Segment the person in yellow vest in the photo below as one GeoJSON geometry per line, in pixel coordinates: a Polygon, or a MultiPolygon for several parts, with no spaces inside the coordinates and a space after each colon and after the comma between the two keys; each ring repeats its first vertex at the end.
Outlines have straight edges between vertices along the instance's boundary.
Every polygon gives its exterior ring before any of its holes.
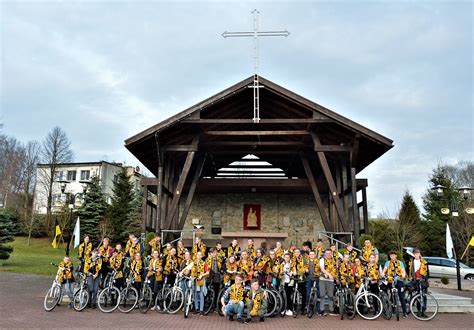
{"type": "Polygon", "coordinates": [[[161,240],[161,236],[157,234],[156,235],[152,240],[150,240],[148,244],[149,244],[151,250],[151,254],[153,254],[154,251],[158,251],[159,254],[161,254],[162,247],[161,240]]]}
{"type": "Polygon", "coordinates": [[[290,254],[290,257],[293,262],[295,262],[294,252],[297,247],[295,242],[291,242],[287,252],[288,253],[290,254]]]}
{"type": "Polygon", "coordinates": [[[323,244],[322,239],[318,239],[316,245],[315,249],[314,250],[316,254],[316,259],[320,259],[324,256],[325,250],[325,248],[323,244]]]}
{"type": "Polygon", "coordinates": [[[282,246],[281,242],[277,241],[276,243],[275,250],[274,248],[275,255],[279,260],[280,264],[283,260],[283,257],[285,252],[282,246]]]}
{"type": "Polygon", "coordinates": [[[135,256],[138,252],[140,255],[144,253],[144,249],[142,245],[142,244],[139,243],[138,238],[134,236],[132,239],[132,242],[130,247],[128,251],[128,256],[131,258],[135,258],[135,256]]]}
{"type": "Polygon", "coordinates": [[[69,309],[73,307],[72,303],[74,299],[74,284],[75,280],[73,274],[74,267],[71,261],[69,256],[65,256],[62,262],[59,263],[58,267],[58,271],[61,275],[59,280],[61,284],[65,289],[66,293],[70,301],[69,305],[69,309]]]}
{"type": "Polygon", "coordinates": [[[85,235],[82,243],[79,245],[78,250],[78,256],[80,263],[80,271],[84,271],[84,264],[85,260],[90,258],[92,253],[92,243],[91,243],[88,235],[85,235]]]}
{"type": "Polygon", "coordinates": [[[243,280],[240,274],[235,277],[235,283],[228,287],[224,293],[221,299],[221,303],[223,308],[224,315],[228,315],[230,321],[234,321],[234,315],[237,315],[237,320],[241,323],[243,323],[242,315],[244,310],[244,293],[243,280]]]}
{"type": "MultiPolygon", "coordinates": [[[[162,272],[163,270],[162,265],[162,261],[160,257],[160,254],[158,250],[154,250],[152,253],[152,258],[149,265],[147,276],[150,280],[150,285],[153,291],[153,303],[156,299],[156,297],[161,289],[163,281],[163,277],[162,272]]],[[[150,309],[160,308],[159,303],[157,306],[154,306],[150,309]]]]}
{"type": "Polygon", "coordinates": [[[187,250],[184,245],[184,243],[180,240],[179,242],[178,240],[176,251],[177,251],[176,254],[179,267],[180,266],[184,260],[184,257],[185,253],[187,250]]]}
{"type": "Polygon", "coordinates": [[[255,259],[256,255],[256,250],[253,239],[249,238],[247,242],[247,246],[246,251],[249,257],[252,261],[255,259]]]}
{"type": "MultiPolygon", "coordinates": [[[[317,294],[317,298],[319,298],[319,278],[321,273],[320,271],[319,262],[316,256],[316,252],[312,250],[309,252],[308,259],[308,263],[306,269],[307,274],[306,287],[306,296],[309,301],[310,295],[314,284],[316,283],[317,294]]],[[[307,309],[308,317],[311,317],[315,311],[309,309],[311,302],[308,301],[307,305],[307,309]]],[[[314,307],[319,315],[320,311],[321,313],[319,299],[315,302],[314,307]]]]}
{"type": "MultiPolygon", "coordinates": [[[[422,291],[426,293],[429,285],[428,283],[429,271],[427,261],[421,257],[421,253],[420,249],[416,248],[413,251],[414,258],[409,260],[409,274],[408,278],[412,283],[412,287],[416,288],[416,291],[419,292],[419,284],[421,284],[422,291]]],[[[425,302],[424,300],[423,309],[416,311],[418,315],[423,317],[427,317],[426,313],[425,315],[427,305],[426,296],[424,296],[425,302]]],[[[414,306],[417,307],[419,310],[419,306],[414,306]]]]}
{"type": "Polygon", "coordinates": [[[237,239],[233,239],[228,249],[227,257],[234,256],[235,260],[239,260],[240,259],[241,251],[242,253],[241,249],[238,244],[238,240],[237,239]]]}
{"type": "MultiPolygon", "coordinates": [[[[369,255],[369,262],[367,265],[367,275],[369,279],[369,281],[368,288],[370,292],[376,294],[378,297],[379,293],[379,282],[380,278],[379,267],[378,263],[375,262],[376,258],[374,254],[369,255]]],[[[378,306],[377,302],[375,299],[374,304],[375,310],[377,310],[378,306]]]]}
{"type": "Polygon", "coordinates": [[[239,265],[237,261],[236,263],[235,257],[234,255],[230,255],[227,260],[225,269],[224,280],[224,284],[225,286],[229,286],[234,283],[236,276],[238,272],[238,267],[239,265]]]}
{"type": "Polygon", "coordinates": [[[239,272],[243,277],[244,281],[244,285],[248,283],[245,282],[250,282],[253,276],[254,266],[252,261],[248,255],[247,251],[243,251],[241,255],[241,259],[239,262],[239,272]]]}
{"type": "Polygon", "coordinates": [[[398,296],[402,307],[403,313],[403,318],[407,318],[407,311],[404,290],[404,281],[406,277],[406,273],[405,266],[403,261],[397,259],[397,255],[395,251],[390,251],[389,254],[390,260],[386,261],[383,271],[383,276],[387,276],[387,280],[390,288],[395,287],[397,288],[398,296]]]}
{"type": "Polygon", "coordinates": [[[285,315],[289,316],[293,316],[292,307],[293,307],[292,302],[292,295],[294,283],[294,277],[297,274],[295,262],[291,258],[290,253],[284,253],[284,259],[280,266],[280,278],[284,285],[284,289],[286,294],[286,305],[287,311],[286,309],[285,315]]]}
{"type": "Polygon", "coordinates": [[[222,248],[222,244],[221,242],[217,242],[215,248],[215,249],[217,253],[217,257],[220,258],[221,262],[224,262],[226,258],[226,254],[222,248]]]}
{"type": "MultiPolygon", "coordinates": [[[[366,270],[364,266],[362,264],[360,258],[356,257],[358,258],[355,258],[353,267],[354,269],[354,274],[355,286],[354,293],[358,293],[357,292],[359,288],[362,284],[363,280],[366,275],[366,270]]],[[[370,256],[369,259],[370,261],[370,256]]]]}
{"type": "Polygon", "coordinates": [[[338,250],[335,242],[334,242],[330,244],[330,248],[333,254],[334,259],[338,262],[342,262],[343,256],[338,250]]]}
{"type": "Polygon", "coordinates": [[[202,254],[202,256],[206,255],[206,246],[202,241],[201,237],[197,236],[196,235],[195,242],[195,243],[192,248],[192,258],[195,259],[198,251],[199,253],[199,250],[202,254]]]}
{"type": "Polygon", "coordinates": [[[134,258],[130,266],[130,276],[133,277],[134,281],[133,285],[137,290],[140,294],[140,292],[142,285],[142,280],[143,264],[141,256],[141,253],[137,252],[136,252],[134,256],[134,258]]]}
{"type": "Polygon", "coordinates": [[[308,266],[308,262],[307,261],[308,255],[302,254],[300,249],[296,248],[293,255],[295,263],[296,268],[297,276],[296,280],[298,281],[298,291],[300,292],[302,299],[302,303],[300,307],[301,309],[300,314],[305,315],[306,313],[306,307],[305,309],[307,299],[306,294],[306,283],[307,279],[306,278],[308,266]]]}
{"type": "Polygon", "coordinates": [[[203,312],[204,310],[204,296],[207,295],[206,279],[209,274],[209,268],[206,262],[202,260],[203,254],[201,251],[197,251],[194,262],[194,265],[192,269],[192,277],[195,278],[194,297],[195,313],[199,313],[201,316],[205,314],[203,312]]]}
{"type": "Polygon", "coordinates": [[[339,266],[339,276],[338,280],[342,286],[348,285],[353,291],[355,282],[354,273],[351,262],[350,261],[350,255],[348,254],[344,254],[343,259],[339,266]]]}
{"type": "Polygon", "coordinates": [[[129,256],[129,252],[131,245],[132,247],[133,238],[135,238],[135,235],[133,234],[129,234],[129,238],[127,242],[125,247],[125,251],[124,251],[126,256],[129,256]]]}
{"type": "Polygon", "coordinates": [[[162,253],[162,257],[165,256],[167,256],[169,252],[173,247],[174,246],[170,243],[167,243],[163,249],[162,253]]]}
{"type": "Polygon", "coordinates": [[[91,258],[86,259],[84,266],[84,273],[88,274],[87,280],[87,284],[90,298],[89,303],[89,307],[95,309],[97,305],[96,306],[97,300],[97,295],[99,290],[99,286],[101,279],[101,275],[102,259],[99,255],[99,250],[95,248],[92,252],[91,258]]]}
{"type": "Polygon", "coordinates": [[[264,322],[265,320],[264,316],[266,312],[267,308],[267,298],[265,292],[260,288],[258,279],[253,279],[251,282],[251,289],[247,294],[246,300],[246,304],[247,316],[244,323],[249,323],[252,321],[252,317],[259,317],[260,322],[264,322]]]}
{"type": "MultiPolygon", "coordinates": [[[[327,294],[329,305],[329,315],[336,315],[334,312],[334,282],[337,277],[337,262],[335,258],[331,249],[326,249],[324,257],[320,259],[320,266],[321,274],[319,283],[320,285],[320,297],[322,301],[327,294]]],[[[323,306],[321,306],[321,314],[326,316],[323,306]]]]}
{"type": "Polygon", "coordinates": [[[358,253],[357,250],[355,250],[352,244],[353,243],[347,243],[347,244],[343,251],[343,254],[348,254],[350,259],[351,264],[352,263],[355,263],[355,259],[358,257],[358,253]]]}
{"type": "Polygon", "coordinates": [[[258,279],[259,283],[259,284],[264,285],[266,281],[267,274],[267,270],[269,258],[263,254],[263,250],[259,248],[256,252],[256,257],[254,261],[254,272],[253,276],[258,279]]]}
{"type": "Polygon", "coordinates": [[[172,247],[171,247],[169,251],[166,255],[162,257],[163,273],[164,276],[165,274],[165,281],[164,285],[169,284],[172,286],[174,283],[176,278],[176,274],[177,274],[179,270],[179,266],[177,260],[176,253],[176,249],[172,247]]]}
{"type": "Polygon", "coordinates": [[[217,306],[218,293],[219,293],[222,280],[223,276],[222,275],[223,268],[222,259],[218,256],[218,252],[215,248],[210,250],[210,254],[207,258],[206,261],[209,271],[209,283],[211,284],[214,291],[214,297],[213,306],[217,306]]]}
{"type": "Polygon", "coordinates": [[[373,254],[375,255],[376,259],[376,263],[380,262],[379,261],[379,254],[378,250],[372,243],[370,239],[366,239],[364,242],[364,247],[362,248],[362,252],[360,258],[362,263],[364,264],[368,263],[370,255],[373,254]]]}
{"type": "Polygon", "coordinates": [[[116,287],[120,289],[123,287],[124,283],[124,279],[123,268],[124,270],[123,254],[121,251],[121,244],[116,244],[116,248],[113,251],[112,256],[109,261],[110,263],[110,267],[111,269],[116,271],[117,272],[115,276],[115,283],[116,287]]]}
{"type": "MultiPolygon", "coordinates": [[[[101,270],[102,278],[105,282],[105,278],[106,278],[110,268],[109,259],[112,255],[113,251],[113,249],[109,244],[109,240],[108,238],[104,238],[99,248],[99,254],[102,259],[102,266],[101,270]]],[[[103,288],[104,283],[101,283],[101,288],[103,288]]]]}
{"type": "Polygon", "coordinates": [[[267,287],[271,287],[275,289],[278,289],[279,285],[279,281],[280,267],[281,262],[277,256],[275,250],[271,249],[269,253],[269,258],[267,262],[267,287]]]}

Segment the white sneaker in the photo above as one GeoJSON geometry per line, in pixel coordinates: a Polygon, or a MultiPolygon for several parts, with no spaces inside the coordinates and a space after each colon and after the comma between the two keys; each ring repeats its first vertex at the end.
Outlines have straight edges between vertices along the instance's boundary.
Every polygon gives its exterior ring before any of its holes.
{"type": "Polygon", "coordinates": [[[287,310],[285,314],[287,316],[293,316],[293,312],[291,310],[287,310]]]}
{"type": "Polygon", "coordinates": [[[155,311],[155,306],[154,306],[149,309],[153,311],[154,309],[155,311]]]}
{"type": "Polygon", "coordinates": [[[224,305],[222,308],[222,312],[225,317],[226,315],[226,309],[224,305]]]}

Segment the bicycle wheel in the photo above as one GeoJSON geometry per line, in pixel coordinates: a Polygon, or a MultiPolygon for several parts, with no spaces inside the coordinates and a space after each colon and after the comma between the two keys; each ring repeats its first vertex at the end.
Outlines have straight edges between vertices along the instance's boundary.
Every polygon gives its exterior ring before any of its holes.
{"type": "Polygon", "coordinates": [[[108,287],[100,292],[98,296],[98,306],[101,311],[105,313],[110,313],[114,311],[118,306],[120,302],[120,293],[119,289],[113,286],[112,287],[108,287]]]}
{"type": "Polygon", "coordinates": [[[285,317],[287,308],[287,298],[286,293],[283,289],[282,291],[279,291],[279,293],[282,299],[282,303],[283,302],[281,307],[280,314],[281,317],[285,317]]]}
{"type": "Polygon", "coordinates": [[[166,296],[164,298],[163,305],[164,303],[164,308],[168,314],[174,314],[178,312],[183,306],[184,300],[183,292],[181,290],[177,289],[174,288],[167,292],[166,296]]]}
{"type": "Polygon", "coordinates": [[[363,318],[367,320],[375,320],[381,315],[382,311],[382,303],[379,297],[372,293],[367,292],[360,295],[356,298],[355,303],[356,312],[363,318]]]}
{"type": "Polygon", "coordinates": [[[393,292],[392,293],[392,313],[395,314],[397,322],[398,320],[399,322],[400,315],[398,305],[398,294],[393,292]]]}
{"type": "Polygon", "coordinates": [[[154,304],[155,308],[155,311],[158,313],[165,313],[165,311],[163,305],[164,296],[169,289],[165,288],[166,289],[159,290],[156,296],[154,304]]]}
{"type": "Polygon", "coordinates": [[[295,290],[292,296],[293,300],[293,306],[292,310],[293,314],[293,318],[295,318],[297,317],[300,306],[298,302],[300,298],[299,295],[299,291],[295,290]]]}
{"type": "Polygon", "coordinates": [[[191,293],[187,290],[184,296],[184,309],[183,307],[184,313],[184,317],[187,318],[189,314],[191,307],[191,293]]]}
{"type": "Polygon", "coordinates": [[[355,311],[355,302],[354,294],[350,291],[348,292],[346,292],[345,297],[345,308],[344,306],[346,316],[351,320],[355,317],[356,312],[355,311]]]}
{"type": "Polygon", "coordinates": [[[386,320],[390,320],[392,316],[392,312],[390,299],[388,294],[386,292],[382,291],[380,293],[380,298],[382,302],[383,312],[382,310],[382,315],[386,320]]]}
{"type": "Polygon", "coordinates": [[[215,297],[215,293],[213,288],[211,287],[207,289],[207,293],[205,297],[204,298],[204,306],[203,313],[206,315],[208,315],[210,311],[214,304],[215,297]]]}
{"type": "Polygon", "coordinates": [[[224,294],[226,290],[225,286],[224,289],[223,287],[219,292],[217,302],[218,313],[220,316],[224,316],[223,310],[223,306],[221,302],[221,299],[224,294]]]}
{"type": "Polygon", "coordinates": [[[52,311],[58,304],[61,298],[61,287],[58,285],[53,285],[48,291],[44,299],[44,309],[47,311],[52,311]]]}
{"type": "Polygon", "coordinates": [[[153,295],[151,288],[148,286],[146,286],[143,292],[142,298],[141,296],[138,303],[139,309],[139,311],[144,314],[147,313],[147,312],[151,307],[153,295]]]}
{"type": "Polygon", "coordinates": [[[317,296],[316,297],[316,292],[313,288],[310,293],[310,294],[307,306],[307,317],[311,319],[314,314],[314,312],[316,304],[317,296]]]}
{"type": "Polygon", "coordinates": [[[345,301],[343,292],[339,292],[338,295],[338,305],[340,317],[341,321],[342,320],[344,319],[345,309],[345,301]]]}
{"type": "Polygon", "coordinates": [[[89,293],[86,288],[82,288],[76,292],[74,296],[73,306],[74,310],[79,311],[80,311],[84,310],[87,306],[90,298],[89,293]]]}
{"type": "Polygon", "coordinates": [[[135,288],[130,286],[123,289],[120,294],[120,303],[118,307],[119,310],[124,313],[128,313],[132,311],[134,309],[138,302],[138,292],[135,288]]]}
{"type": "Polygon", "coordinates": [[[424,321],[428,321],[432,319],[436,316],[438,312],[439,306],[437,300],[430,294],[426,293],[424,294],[416,294],[409,303],[411,312],[412,310],[412,314],[417,320],[424,321]],[[424,295],[425,299],[422,299],[424,295]]]}
{"type": "Polygon", "coordinates": [[[266,290],[267,298],[267,309],[264,315],[265,317],[269,317],[273,315],[278,306],[278,300],[275,294],[270,290],[266,290]]]}

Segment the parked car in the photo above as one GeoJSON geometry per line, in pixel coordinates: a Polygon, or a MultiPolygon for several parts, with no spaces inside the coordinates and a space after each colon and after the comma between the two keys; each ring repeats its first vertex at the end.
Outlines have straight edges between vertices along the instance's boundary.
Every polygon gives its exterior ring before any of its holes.
{"type": "MultiPolygon", "coordinates": [[[[456,260],[442,257],[423,257],[428,263],[428,268],[430,277],[441,277],[445,275],[451,278],[456,278],[457,275],[456,270],[456,260]]],[[[474,269],[460,262],[460,274],[462,278],[469,280],[474,280],[474,269]]]]}

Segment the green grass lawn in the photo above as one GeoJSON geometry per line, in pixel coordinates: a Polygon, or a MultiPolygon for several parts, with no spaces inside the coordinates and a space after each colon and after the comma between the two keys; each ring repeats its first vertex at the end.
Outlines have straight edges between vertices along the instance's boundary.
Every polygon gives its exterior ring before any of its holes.
{"type": "MultiPolygon", "coordinates": [[[[57,249],[53,249],[51,243],[51,239],[38,239],[32,238],[30,242],[30,246],[27,246],[27,237],[16,237],[14,242],[10,244],[14,249],[9,259],[0,261],[0,271],[5,272],[30,273],[44,275],[54,275],[58,271],[56,267],[51,266],[51,262],[58,263],[62,260],[65,254],[65,245],[61,243],[57,249]]],[[[75,268],[78,264],[77,251],[73,249],[70,253],[75,268]]]]}

